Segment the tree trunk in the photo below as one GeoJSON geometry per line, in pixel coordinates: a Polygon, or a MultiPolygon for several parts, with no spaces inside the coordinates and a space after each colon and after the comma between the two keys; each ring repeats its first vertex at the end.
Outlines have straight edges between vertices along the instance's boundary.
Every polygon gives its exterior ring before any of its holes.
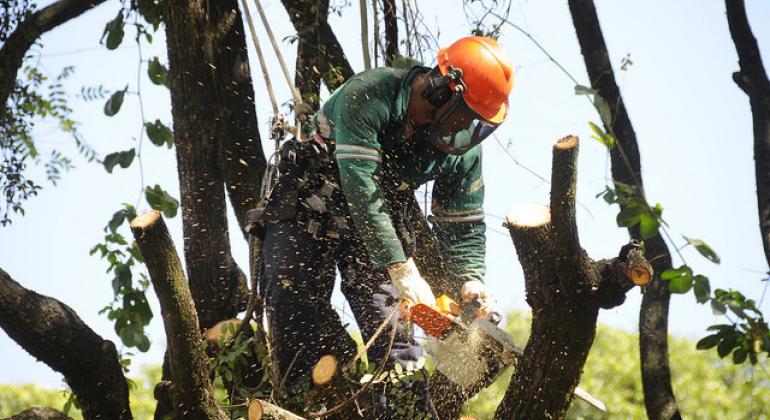
{"type": "Polygon", "coordinates": [[[749,97],[752,112],[755,162],[759,220],[760,229],[766,260],[770,265],[770,82],[765,71],[756,39],[753,34],[749,25],[743,0],[726,0],[727,17],[730,31],[739,59],[740,70],[732,75],[733,80],[749,97]]]}
{"type": "Polygon", "coordinates": [[[172,384],[171,393],[174,406],[175,418],[206,419],[227,419],[216,405],[212,386],[208,376],[208,367],[202,344],[196,310],[182,266],[169,233],[159,211],[154,210],[137,217],[131,221],[130,226],[148,270],[155,291],[158,297],[164,322],[167,340],[172,384]]]}
{"type": "Polygon", "coordinates": [[[40,295],[21,286],[0,268],[0,327],[15,341],[33,356],[63,375],[77,397],[85,419],[132,419],[128,396],[128,387],[113,342],[103,339],[87,326],[70,307],[55,299],[40,295]]]}
{"type": "MultiPolygon", "coordinates": [[[[638,266],[641,251],[631,244],[624,246],[617,258],[594,262],[580,246],[575,219],[576,168],[578,139],[570,136],[560,140],[554,145],[552,173],[551,205],[517,205],[509,211],[506,222],[524,272],[527,301],[532,308],[533,318],[530,338],[520,358],[508,389],[494,417],[499,419],[563,418],[570,403],[594,338],[599,309],[617,306],[624,301],[626,292],[634,286],[630,276],[638,266]]],[[[650,269],[649,264],[642,264],[643,269],[650,269]]]]}
{"type": "MultiPolygon", "coordinates": [[[[616,83],[593,0],[569,0],[569,6],[591,85],[609,104],[611,115],[611,123],[604,121],[605,129],[614,135],[617,146],[611,150],[611,170],[614,181],[636,186],[640,193],[644,194],[638,146],[635,133],[616,83]]],[[[656,278],[645,291],[640,312],[640,351],[645,404],[650,419],[672,419],[680,418],[672,388],[668,358],[668,315],[670,296],[667,282],[656,278]]],[[[670,251],[659,234],[652,238],[645,240],[646,258],[652,262],[655,273],[659,274],[671,267],[670,251]]],[[[639,229],[629,229],[630,237],[641,240],[639,229]]]]}
{"type": "MultiPolygon", "coordinates": [[[[222,148],[224,144],[226,150],[234,146],[226,137],[233,134],[233,118],[247,109],[238,110],[225,108],[225,97],[232,99],[236,92],[224,84],[232,82],[226,75],[237,78],[247,64],[232,56],[222,55],[232,46],[233,31],[242,31],[236,0],[215,2],[168,0],[164,5],[169,63],[169,76],[182,210],[185,261],[192,294],[195,301],[202,330],[208,328],[220,320],[232,318],[245,307],[248,293],[244,274],[232,258],[228,233],[224,185],[225,161],[222,148]],[[228,61],[240,70],[218,70],[217,64],[226,68],[228,61]]],[[[243,197],[250,188],[239,191],[241,199],[251,200],[243,197]]],[[[240,162],[230,160],[235,166],[240,162]]]]}
{"type": "Polygon", "coordinates": [[[46,32],[72,19],[104,2],[104,0],[60,0],[30,15],[22,22],[18,26],[5,42],[0,50],[0,119],[5,118],[7,100],[13,89],[15,83],[18,70],[21,66],[27,52],[37,38],[46,32]]]}

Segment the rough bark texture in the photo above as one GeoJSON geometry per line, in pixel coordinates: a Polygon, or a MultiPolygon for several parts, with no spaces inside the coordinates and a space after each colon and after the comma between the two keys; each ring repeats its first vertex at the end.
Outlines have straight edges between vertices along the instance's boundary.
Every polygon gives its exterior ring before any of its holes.
{"type": "Polygon", "coordinates": [[[104,0],[60,0],[32,14],[19,24],[0,49],[0,120],[5,116],[7,100],[14,86],[18,70],[21,66],[25,55],[36,39],[46,32],[104,2],[104,0]]]}
{"type": "Polygon", "coordinates": [[[625,300],[625,293],[634,286],[628,276],[627,260],[630,253],[640,257],[641,252],[632,245],[624,246],[616,259],[593,262],[580,246],[575,219],[575,205],[577,138],[568,136],[555,144],[554,148],[550,210],[547,206],[516,207],[509,212],[507,224],[524,272],[527,301],[532,309],[533,318],[530,338],[520,358],[508,389],[495,415],[496,419],[564,418],[594,338],[599,309],[617,306],[625,300]]]}
{"type": "MultiPolygon", "coordinates": [[[[225,178],[225,161],[222,148],[232,151],[231,146],[248,147],[244,144],[231,143],[226,137],[244,134],[248,138],[250,129],[234,134],[233,118],[237,119],[237,112],[251,112],[233,105],[235,91],[224,85],[238,79],[248,67],[239,54],[225,53],[233,44],[234,31],[243,36],[240,16],[235,0],[226,0],[215,2],[171,0],[163,3],[169,62],[169,77],[181,199],[185,258],[190,287],[198,312],[201,329],[209,328],[222,319],[232,318],[245,307],[248,294],[245,275],[232,258],[228,233],[224,184],[225,178]]],[[[253,199],[244,195],[252,194],[251,187],[243,187],[235,201],[253,199]]],[[[226,152],[231,163],[238,165],[242,155],[235,159],[226,152]]],[[[244,164],[244,172],[252,173],[255,168],[244,164]]]]}
{"type": "MultiPolygon", "coordinates": [[[[642,195],[643,189],[639,151],[635,133],[614,77],[607,49],[599,23],[593,0],[569,0],[569,6],[591,85],[608,102],[611,113],[611,124],[604,124],[607,131],[615,134],[616,146],[611,152],[611,169],[613,180],[636,186],[642,195]]],[[[670,295],[667,282],[655,277],[645,292],[640,312],[640,349],[643,385],[647,412],[650,419],[663,419],[680,418],[672,388],[668,358],[667,332],[670,295]]],[[[660,234],[645,241],[646,257],[652,262],[655,273],[659,274],[671,267],[671,255],[660,234]]],[[[639,229],[629,229],[630,237],[641,240],[639,229]]]]}
{"type": "Polygon", "coordinates": [[[165,224],[158,211],[154,210],[132,219],[130,227],[141,252],[160,303],[167,340],[172,384],[171,391],[175,418],[206,419],[224,419],[228,418],[217,408],[211,383],[209,379],[207,361],[203,349],[196,310],[178,255],[165,224]]]}
{"type": "Polygon", "coordinates": [[[214,51],[213,62],[213,83],[210,87],[220,101],[214,105],[219,108],[215,122],[218,133],[216,139],[220,144],[224,161],[224,178],[229,198],[243,235],[246,236],[246,212],[254,208],[259,197],[262,175],[266,167],[266,162],[262,148],[255,106],[255,93],[250,71],[246,40],[240,10],[236,8],[236,0],[227,3],[237,15],[235,19],[227,29],[214,51]]]}
{"type": "Polygon", "coordinates": [[[765,71],[756,39],[753,34],[749,25],[743,0],[726,0],[727,18],[731,35],[735,45],[739,60],[740,71],[733,73],[732,77],[736,84],[748,95],[752,112],[756,179],[760,230],[766,259],[770,265],[770,82],[765,71]]]}
{"type": "Polygon", "coordinates": [[[0,268],[0,325],[7,334],[30,354],[62,374],[77,397],[85,419],[131,419],[128,395],[128,387],[113,343],[103,339],[87,326],[70,307],[57,300],[38,294],[19,285],[4,271],[0,268]]]}
{"type": "Polygon", "coordinates": [[[312,105],[315,110],[319,106],[320,82],[323,79],[329,91],[333,91],[354,74],[353,70],[328,21],[329,1],[291,0],[281,0],[297,33],[298,41],[295,82],[297,88],[300,92],[304,101],[312,105]]]}
{"type": "Polygon", "coordinates": [[[398,37],[397,12],[395,0],[383,0],[383,16],[385,31],[385,62],[386,66],[391,66],[395,57],[399,54],[398,45],[398,37]]]}
{"type": "Polygon", "coordinates": [[[72,420],[72,418],[57,410],[46,407],[32,407],[8,418],[8,420],[72,420]]]}

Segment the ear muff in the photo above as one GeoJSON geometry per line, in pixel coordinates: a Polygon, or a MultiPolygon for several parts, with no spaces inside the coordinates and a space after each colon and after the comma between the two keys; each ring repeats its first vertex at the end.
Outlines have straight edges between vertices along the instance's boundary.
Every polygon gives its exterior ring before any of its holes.
{"type": "MultiPolygon", "coordinates": [[[[462,71],[459,69],[454,69],[450,67],[445,75],[430,78],[427,85],[423,90],[421,96],[432,105],[437,108],[443,106],[451,97],[454,92],[451,86],[452,82],[459,84],[464,88],[464,84],[462,82],[462,71]]],[[[433,74],[436,69],[430,73],[433,74]]]]}

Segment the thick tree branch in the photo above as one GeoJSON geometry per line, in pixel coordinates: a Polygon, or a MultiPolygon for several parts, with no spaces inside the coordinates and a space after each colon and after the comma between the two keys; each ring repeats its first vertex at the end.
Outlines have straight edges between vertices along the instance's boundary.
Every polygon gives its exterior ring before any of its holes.
{"type": "Polygon", "coordinates": [[[130,224],[132,232],[142,254],[161,307],[167,339],[172,383],[171,392],[177,418],[210,419],[225,419],[228,417],[217,408],[208,374],[207,362],[201,343],[201,337],[195,306],[178,256],[172,240],[159,211],[153,210],[132,220],[130,224]]]}
{"type": "Polygon", "coordinates": [[[758,45],[749,25],[743,0],[726,0],[727,16],[730,32],[734,42],[739,59],[740,71],[733,74],[733,79],[744,92],[748,95],[752,112],[756,179],[760,230],[766,259],[770,266],[770,84],[762,62],[758,45]]]}
{"type": "Polygon", "coordinates": [[[105,0],[60,0],[32,14],[22,22],[17,27],[0,49],[0,120],[5,116],[7,100],[13,88],[17,75],[18,70],[21,66],[25,55],[36,39],[46,32],[96,6],[105,0]]]}
{"type": "Polygon", "coordinates": [[[385,39],[386,43],[385,50],[385,60],[386,66],[391,66],[395,57],[399,54],[398,45],[397,8],[396,7],[395,0],[383,0],[383,15],[385,30],[385,39]]]}
{"type": "Polygon", "coordinates": [[[540,205],[517,205],[509,211],[506,222],[524,272],[527,301],[532,308],[533,319],[530,338],[520,358],[509,387],[495,415],[496,419],[542,418],[563,418],[571,400],[594,338],[598,314],[600,307],[612,307],[622,303],[628,290],[634,285],[628,270],[628,255],[633,252],[642,255],[634,245],[624,246],[618,257],[609,261],[595,262],[580,248],[575,218],[576,163],[578,148],[578,138],[570,136],[557,141],[553,149],[551,207],[540,205]]]}
{"type": "Polygon", "coordinates": [[[216,120],[219,131],[217,138],[221,144],[224,163],[224,179],[230,201],[244,237],[246,236],[246,213],[255,207],[259,197],[262,175],[266,167],[266,162],[261,144],[255,105],[255,93],[249,65],[246,40],[240,10],[236,7],[234,11],[236,16],[232,23],[224,28],[224,33],[217,47],[213,67],[215,87],[221,100],[217,105],[222,117],[216,120]]]}
{"type": "Polygon", "coordinates": [[[319,1],[303,0],[281,0],[298,35],[298,53],[296,65],[296,84],[304,99],[311,99],[307,102],[317,108],[320,91],[320,78],[324,81],[329,91],[333,91],[354,74],[353,70],[328,21],[328,14],[329,4],[328,0],[319,1]]]}
{"type": "Polygon", "coordinates": [[[128,387],[113,343],[103,339],[87,326],[71,308],[61,302],[26,289],[13,280],[6,272],[0,269],[0,325],[10,337],[33,356],[64,375],[65,379],[76,395],[85,419],[132,419],[128,398],[128,387]]]}
{"type": "Polygon", "coordinates": [[[552,180],[551,201],[550,205],[555,232],[559,235],[558,241],[568,247],[563,251],[567,255],[578,255],[580,245],[577,230],[575,209],[577,170],[578,138],[573,136],[568,136],[559,140],[554,146],[560,153],[553,153],[552,172],[555,179],[552,180]]]}
{"type": "MultiPolygon", "coordinates": [[[[611,151],[611,170],[614,181],[636,186],[640,194],[644,195],[639,152],[636,136],[614,76],[607,49],[598,19],[593,0],[569,0],[569,7],[591,85],[609,105],[611,117],[609,121],[604,121],[605,129],[614,135],[617,144],[611,151]]],[[[666,281],[652,281],[644,294],[640,315],[640,348],[643,385],[648,416],[654,420],[680,417],[671,385],[667,339],[670,292],[666,281]]],[[[646,258],[653,263],[654,272],[661,273],[671,267],[671,258],[669,250],[659,234],[645,241],[646,258]]],[[[641,236],[638,227],[628,230],[632,238],[639,240],[641,236]]]]}

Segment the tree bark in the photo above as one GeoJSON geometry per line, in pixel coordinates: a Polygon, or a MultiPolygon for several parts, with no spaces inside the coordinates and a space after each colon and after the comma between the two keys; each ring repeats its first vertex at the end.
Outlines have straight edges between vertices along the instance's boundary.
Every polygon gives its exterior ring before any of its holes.
{"type": "MultiPolygon", "coordinates": [[[[607,49],[598,19],[593,0],[569,0],[569,6],[591,85],[608,102],[611,113],[611,122],[604,121],[605,130],[614,134],[616,145],[611,151],[611,170],[614,181],[636,186],[640,194],[644,195],[639,151],[635,132],[629,118],[610,63],[607,49]]],[[[668,317],[670,294],[667,283],[656,277],[645,291],[640,312],[640,351],[645,404],[650,419],[676,419],[680,417],[671,385],[671,378],[668,357],[668,317]]],[[[672,266],[670,251],[659,234],[652,238],[645,240],[646,258],[652,262],[654,271],[659,274],[672,266]]],[[[639,228],[631,228],[628,232],[633,239],[641,239],[639,228]]]]}
{"type": "Polygon", "coordinates": [[[113,342],[103,339],[87,326],[70,307],[55,299],[40,295],[19,285],[4,271],[0,268],[0,325],[10,337],[32,355],[63,375],[77,397],[85,419],[132,419],[128,396],[128,386],[113,342]]]}
{"type": "MultiPolygon", "coordinates": [[[[237,112],[251,112],[246,109],[237,110],[234,87],[224,85],[237,79],[246,84],[242,71],[248,65],[240,60],[244,57],[226,51],[234,46],[232,39],[234,31],[242,32],[236,0],[213,2],[171,0],[163,3],[166,28],[172,110],[182,209],[185,260],[192,296],[195,301],[202,330],[208,328],[220,320],[232,318],[245,307],[248,294],[245,275],[232,258],[229,239],[224,186],[225,176],[225,155],[233,165],[242,165],[239,160],[256,152],[253,147],[226,139],[227,135],[248,136],[252,128],[233,134],[233,121],[239,121],[237,112]],[[228,154],[234,146],[250,149],[246,154],[228,154]],[[226,67],[232,65],[238,69],[224,68],[220,72],[217,66],[226,67]]],[[[249,181],[232,198],[237,202],[245,199],[247,203],[254,197],[243,197],[252,194],[253,182],[249,181]]],[[[252,163],[247,162],[242,174],[252,174],[259,158],[254,155],[252,163]]],[[[247,97],[243,102],[250,103],[247,97]]]]}
{"type": "Polygon", "coordinates": [[[168,348],[172,383],[171,392],[176,418],[207,419],[227,419],[226,415],[217,407],[208,373],[207,361],[203,349],[195,305],[180,261],[169,233],[159,211],[154,210],[132,219],[130,226],[146,265],[155,291],[158,297],[164,322],[168,348]]]}
{"type": "Polygon", "coordinates": [[[8,418],[8,420],[71,420],[73,419],[62,412],[48,407],[32,407],[23,411],[8,418]]]}
{"type": "Polygon", "coordinates": [[[732,75],[733,80],[749,97],[752,114],[754,143],[755,165],[758,204],[759,222],[766,260],[770,265],[770,82],[764,68],[757,42],[749,25],[743,0],[726,0],[726,6],[729,29],[738,54],[740,70],[732,75]]]}
{"type": "Polygon", "coordinates": [[[398,47],[398,37],[397,12],[395,0],[383,0],[383,16],[385,31],[385,62],[386,66],[392,66],[393,61],[399,52],[398,47]]]}
{"type": "Polygon", "coordinates": [[[32,14],[19,24],[0,49],[0,120],[5,117],[7,100],[13,89],[18,70],[21,66],[25,55],[36,39],[46,32],[74,18],[104,2],[104,0],[60,0],[32,14]]]}
{"type": "Polygon", "coordinates": [[[291,0],[281,0],[297,33],[298,39],[298,49],[296,67],[295,83],[304,101],[312,105],[315,110],[319,106],[320,82],[322,78],[329,91],[333,91],[354,74],[353,70],[328,21],[329,1],[291,0]]]}
{"type": "Polygon", "coordinates": [[[594,262],[580,246],[575,217],[576,169],[578,138],[570,136],[560,140],[554,145],[553,156],[551,200],[550,207],[537,205],[515,206],[509,211],[506,222],[524,272],[527,301],[532,309],[533,318],[530,338],[520,358],[508,389],[494,417],[499,419],[563,418],[570,403],[594,338],[599,309],[617,306],[625,300],[625,295],[634,285],[629,276],[629,261],[641,257],[641,252],[633,245],[625,245],[617,258],[594,262]]]}
{"type": "Polygon", "coordinates": [[[221,145],[224,162],[224,179],[229,198],[243,235],[247,237],[246,226],[246,213],[255,207],[259,196],[262,176],[266,167],[266,162],[261,144],[255,105],[255,93],[249,65],[246,40],[240,11],[235,0],[225,4],[231,7],[236,16],[215,49],[213,63],[213,88],[218,100],[215,106],[219,108],[215,121],[218,132],[216,139],[221,145]]]}

